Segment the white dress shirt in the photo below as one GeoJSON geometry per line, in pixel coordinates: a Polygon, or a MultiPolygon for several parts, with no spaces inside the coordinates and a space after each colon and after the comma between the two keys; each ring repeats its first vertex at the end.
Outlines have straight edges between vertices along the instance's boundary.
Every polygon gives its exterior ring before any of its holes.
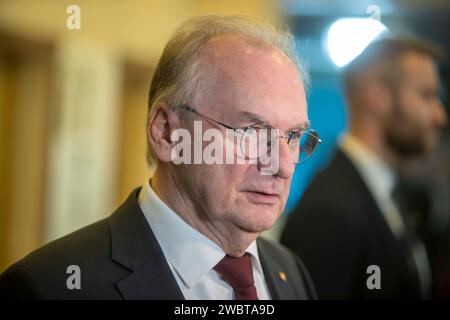
{"type": "MultiPolygon", "coordinates": [[[[233,288],[226,282],[219,275],[213,268],[226,254],[217,244],[189,225],[166,205],[151,188],[150,183],[146,181],[141,190],[139,196],[139,204],[161,248],[171,270],[185,298],[189,300],[203,299],[214,300],[234,300],[233,288]]],[[[251,256],[255,286],[259,300],[269,300],[270,297],[259,258],[256,240],[246,250],[251,256]]]]}
{"type": "MultiPolygon", "coordinates": [[[[396,182],[396,176],[392,169],[379,157],[371,150],[355,137],[349,134],[344,134],[340,141],[340,149],[347,155],[358,171],[373,197],[395,237],[399,239],[402,237],[405,231],[405,224],[398,208],[392,197],[393,190],[396,182]]],[[[417,246],[413,248],[412,252],[415,264],[418,271],[423,295],[427,296],[427,292],[431,285],[431,272],[428,257],[425,248],[421,242],[417,246]]]]}

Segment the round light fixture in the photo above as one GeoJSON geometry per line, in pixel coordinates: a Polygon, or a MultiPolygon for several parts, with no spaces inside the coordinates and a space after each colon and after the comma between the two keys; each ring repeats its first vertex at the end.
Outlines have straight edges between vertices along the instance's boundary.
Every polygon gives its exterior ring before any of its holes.
{"type": "Polygon", "coordinates": [[[377,37],[382,33],[389,30],[388,28],[378,20],[369,18],[344,18],[336,21],[331,25],[328,31],[326,43],[328,53],[331,59],[336,66],[341,67],[345,65],[355,58],[377,37]]]}

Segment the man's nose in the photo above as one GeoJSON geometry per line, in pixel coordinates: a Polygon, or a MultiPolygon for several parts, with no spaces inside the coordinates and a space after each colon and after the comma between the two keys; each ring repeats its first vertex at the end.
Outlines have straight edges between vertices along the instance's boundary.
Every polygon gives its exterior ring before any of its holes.
{"type": "Polygon", "coordinates": [[[443,127],[447,125],[448,117],[447,113],[444,106],[443,105],[439,99],[433,106],[434,110],[432,111],[434,111],[433,116],[434,114],[434,121],[438,127],[443,127]]]}
{"type": "Polygon", "coordinates": [[[293,153],[299,150],[293,151],[287,143],[287,139],[281,137],[278,144],[279,148],[279,169],[277,175],[282,178],[287,179],[291,178],[295,170],[295,166],[293,153]]]}
{"type": "MultiPolygon", "coordinates": [[[[261,173],[265,175],[275,175],[285,179],[291,178],[295,170],[295,165],[294,156],[293,152],[298,152],[298,150],[294,151],[292,149],[288,144],[288,140],[286,136],[280,136],[277,131],[275,135],[270,138],[274,141],[271,145],[270,152],[268,155],[258,159],[258,168],[261,173]]],[[[270,133],[273,135],[273,132],[270,133]]]]}

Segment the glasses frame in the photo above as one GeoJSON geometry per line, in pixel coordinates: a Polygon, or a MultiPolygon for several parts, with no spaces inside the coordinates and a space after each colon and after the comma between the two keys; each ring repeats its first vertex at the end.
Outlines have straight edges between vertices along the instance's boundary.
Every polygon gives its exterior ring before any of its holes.
{"type": "MultiPolygon", "coordinates": [[[[246,131],[250,129],[264,129],[259,127],[255,127],[255,125],[252,125],[240,128],[235,128],[222,122],[215,120],[210,117],[199,112],[193,108],[186,104],[182,104],[179,108],[192,113],[205,119],[210,122],[217,124],[227,129],[233,130],[235,132],[241,129],[242,133],[242,138],[246,131]]],[[[294,160],[294,164],[299,164],[304,162],[311,157],[311,156],[315,151],[317,147],[322,141],[318,134],[315,130],[311,129],[306,129],[308,130],[304,130],[289,131],[287,135],[278,135],[278,138],[285,138],[287,141],[287,143],[290,147],[290,143],[294,135],[299,132],[302,131],[302,135],[307,134],[313,138],[317,141],[311,153],[304,159],[300,161],[296,162],[294,160]]],[[[240,146],[242,152],[245,156],[245,154],[242,150],[242,146],[240,146]]],[[[271,129],[270,127],[265,129],[271,129]]],[[[242,145],[242,139],[240,143],[242,145]]]]}

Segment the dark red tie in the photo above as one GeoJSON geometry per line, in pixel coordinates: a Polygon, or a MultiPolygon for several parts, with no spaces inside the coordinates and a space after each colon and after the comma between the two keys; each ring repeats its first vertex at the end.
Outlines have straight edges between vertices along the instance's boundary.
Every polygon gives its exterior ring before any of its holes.
{"type": "Polygon", "coordinates": [[[241,257],[237,257],[225,256],[214,268],[230,285],[234,289],[235,300],[258,300],[256,289],[254,284],[252,264],[250,254],[246,253],[241,257]]]}

